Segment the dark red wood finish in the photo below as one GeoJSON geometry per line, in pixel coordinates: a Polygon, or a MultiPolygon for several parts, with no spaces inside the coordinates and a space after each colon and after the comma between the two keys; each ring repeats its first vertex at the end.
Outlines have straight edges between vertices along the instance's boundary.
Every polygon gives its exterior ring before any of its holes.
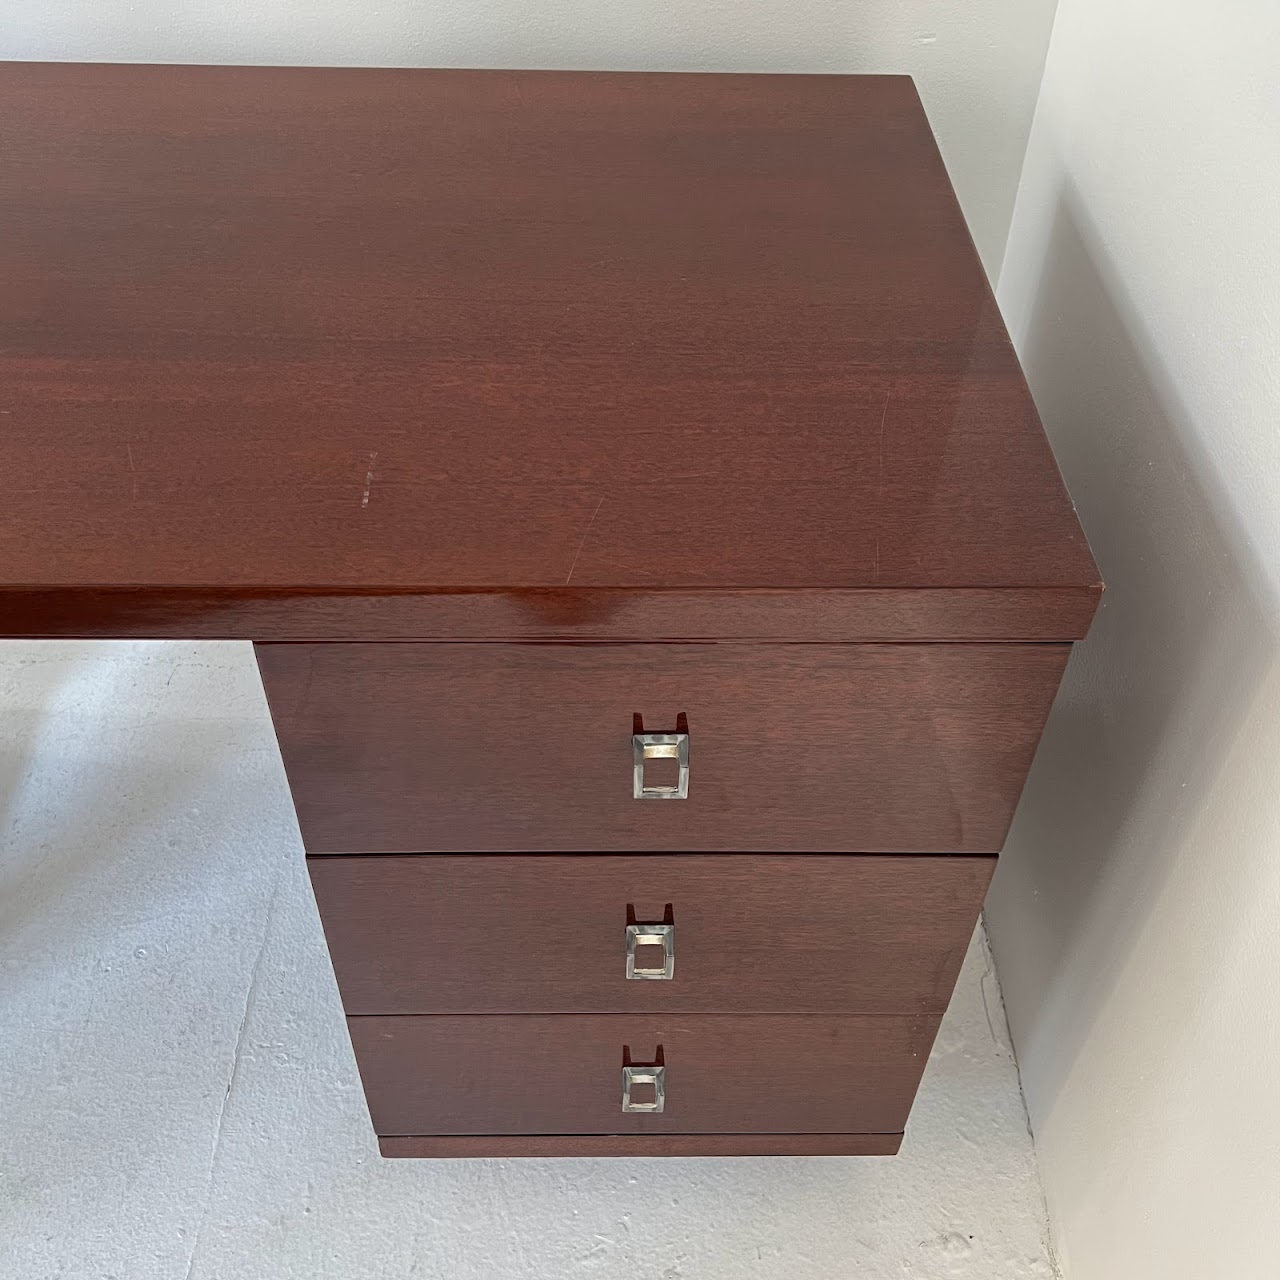
{"type": "Polygon", "coordinates": [[[1072,641],[1086,632],[1101,586],[913,87],[907,78],[17,64],[0,64],[0,437],[8,480],[0,507],[0,635],[253,638],[257,651],[308,849],[315,878],[375,1124],[387,1155],[887,1153],[895,1149],[993,860],[1001,843],[1072,641]],[[630,798],[632,716],[665,730],[688,715],[693,768],[689,801],[647,804],[630,798]],[[620,979],[626,904],[650,918],[673,903],[678,980],[666,985],[620,979]],[[663,1046],[670,1087],[662,1116],[621,1113],[622,1046],[638,1061],[663,1046]],[[631,857],[447,857],[503,851],[624,851],[631,857]],[[832,858],[856,850],[931,857],[832,858]]]}
{"type": "Polygon", "coordinates": [[[938,1025],[937,1017],[790,1015],[675,1015],[354,1017],[347,1019],[375,1130],[379,1135],[742,1133],[896,1133],[902,1131],[938,1025]],[[621,1107],[624,1048],[636,1063],[652,1061],[661,1045],[666,1073],[666,1109],[660,1114],[623,1113],[621,1107]]]}
{"type": "Polygon", "coordinates": [[[938,639],[992,634],[976,616],[1001,592],[1001,639],[1070,639],[1084,632],[1098,578],[909,78],[11,64],[0,65],[0,374],[7,487],[0,508],[0,635],[178,635],[327,638],[540,633],[679,637],[705,634],[716,591],[733,591],[728,635],[916,639],[922,590],[951,593],[923,608],[938,639]],[[814,632],[771,593],[868,589],[873,599],[843,599],[814,632]],[[671,607],[668,588],[696,592],[693,608],[671,607]]]}
{"type": "Polygon", "coordinates": [[[378,1138],[383,1157],[479,1158],[484,1157],[511,1158],[723,1156],[887,1156],[897,1154],[903,1135],[886,1133],[836,1134],[563,1135],[405,1136],[378,1138]]]}
{"type": "Polygon", "coordinates": [[[996,858],[978,857],[699,855],[487,856],[312,857],[308,864],[344,1004],[349,1014],[693,1012],[941,1013],[947,1006],[996,858]],[[639,922],[662,922],[669,905],[675,929],[675,967],[671,980],[628,980],[625,975],[627,907],[639,922]]]}
{"type": "Polygon", "coordinates": [[[415,593],[342,592],[268,596],[252,590],[194,590],[157,593],[145,588],[67,592],[0,589],[0,635],[233,639],[248,636],[267,641],[548,640],[586,641],[883,642],[1057,641],[1084,633],[1097,606],[1097,592],[1084,587],[1013,590],[964,588],[929,590],[638,590],[604,588],[415,593]]]}
{"type": "Polygon", "coordinates": [[[258,657],[306,847],[312,853],[597,851],[996,852],[1002,842],[1068,654],[1066,645],[827,645],[294,644],[257,646],[258,657]],[[689,717],[692,786],[687,801],[633,800],[631,735],[636,712],[650,731],[672,730],[681,711],[689,717]]]}

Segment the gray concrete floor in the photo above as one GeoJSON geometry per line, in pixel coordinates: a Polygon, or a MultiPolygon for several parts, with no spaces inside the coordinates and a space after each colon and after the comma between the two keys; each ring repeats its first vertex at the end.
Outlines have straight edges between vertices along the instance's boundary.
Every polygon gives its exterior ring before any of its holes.
{"type": "Polygon", "coordinates": [[[244,644],[3,642],[0,651],[0,1275],[5,1280],[237,1280],[402,1277],[625,1277],[629,1280],[867,1277],[1047,1278],[1056,1275],[999,989],[979,933],[929,1065],[901,1155],[890,1159],[387,1162],[377,1156],[302,860],[302,852],[250,647],[244,644]]]}

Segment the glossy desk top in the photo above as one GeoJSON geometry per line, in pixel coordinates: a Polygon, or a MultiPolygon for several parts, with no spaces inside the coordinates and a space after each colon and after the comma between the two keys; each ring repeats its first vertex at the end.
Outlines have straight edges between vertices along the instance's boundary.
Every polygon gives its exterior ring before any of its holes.
{"type": "Polygon", "coordinates": [[[191,634],[281,638],[485,634],[715,634],[719,602],[730,633],[786,635],[792,604],[817,591],[847,607],[825,617],[834,638],[1070,638],[1084,633],[1099,580],[909,78],[0,64],[0,431],[6,465],[0,516],[0,634],[191,634]]]}

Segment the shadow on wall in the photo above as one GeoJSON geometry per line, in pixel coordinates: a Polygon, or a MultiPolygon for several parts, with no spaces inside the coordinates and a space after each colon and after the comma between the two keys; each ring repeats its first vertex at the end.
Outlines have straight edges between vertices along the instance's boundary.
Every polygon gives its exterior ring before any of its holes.
{"type": "Polygon", "coordinates": [[[1179,857],[1204,857],[1205,845],[1184,842],[1254,701],[1278,647],[1255,587],[1263,579],[1169,378],[1151,357],[1152,347],[1072,190],[1060,194],[1041,272],[1018,344],[1030,384],[1108,589],[1090,636],[1075,652],[1028,782],[987,906],[987,918],[1033,1123],[1051,1109],[1179,857]]]}

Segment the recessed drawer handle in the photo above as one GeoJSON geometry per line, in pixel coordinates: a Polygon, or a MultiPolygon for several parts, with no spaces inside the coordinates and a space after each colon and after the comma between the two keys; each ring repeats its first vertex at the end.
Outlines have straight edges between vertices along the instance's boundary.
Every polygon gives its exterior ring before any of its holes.
{"type": "Polygon", "coordinates": [[[633,797],[637,799],[659,800],[668,799],[687,799],[690,779],[690,745],[686,716],[682,713],[677,719],[677,731],[662,733],[635,732],[632,737],[633,753],[633,797]],[[676,785],[646,786],[644,776],[645,760],[662,758],[677,760],[678,773],[676,785]]]}
{"type": "Polygon", "coordinates": [[[626,1113],[662,1113],[665,1105],[665,1070],[662,1045],[657,1047],[655,1064],[633,1065],[629,1060],[629,1049],[624,1048],[622,1111],[626,1113]],[[653,1096],[638,1097],[636,1087],[640,1086],[640,1092],[646,1095],[651,1088],[653,1096]]]}
{"type": "Polygon", "coordinates": [[[671,980],[674,975],[674,923],[650,924],[628,923],[626,927],[626,978],[630,980],[671,980]],[[660,946],[663,950],[663,963],[661,967],[638,965],[637,960],[637,948],[642,946],[660,946]]]}

